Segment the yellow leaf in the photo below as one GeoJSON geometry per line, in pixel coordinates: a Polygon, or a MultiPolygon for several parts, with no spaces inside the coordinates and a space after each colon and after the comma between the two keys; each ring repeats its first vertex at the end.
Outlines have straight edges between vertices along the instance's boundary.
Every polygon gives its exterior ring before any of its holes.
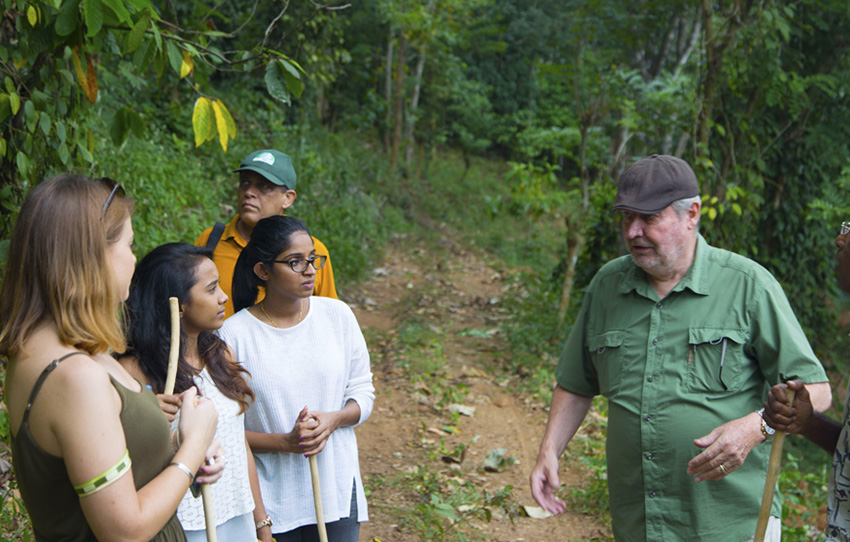
{"type": "Polygon", "coordinates": [[[228,131],[224,113],[225,108],[221,102],[217,99],[212,102],[215,114],[216,124],[221,145],[225,153],[227,151],[228,135],[228,131]]]}
{"type": "Polygon", "coordinates": [[[235,139],[236,135],[236,130],[235,123],[229,111],[223,103],[219,99],[218,101],[225,121],[225,125],[230,139],[235,139]]]}
{"type": "Polygon", "coordinates": [[[38,22],[38,14],[35,7],[31,3],[27,10],[27,19],[31,26],[35,27],[38,22]]]}
{"type": "Polygon", "coordinates": [[[193,61],[191,56],[185,49],[182,53],[182,60],[180,70],[180,79],[184,78],[188,75],[193,72],[194,66],[193,61]]]}
{"type": "Polygon", "coordinates": [[[193,128],[195,139],[196,148],[209,139],[208,135],[210,131],[210,125],[214,120],[212,115],[210,99],[205,97],[201,97],[196,100],[193,112],[193,128]]]}
{"type": "Polygon", "coordinates": [[[79,53],[79,48],[75,47],[72,51],[72,61],[77,78],[80,86],[84,92],[90,103],[94,104],[97,96],[98,88],[98,84],[94,68],[91,59],[87,53],[85,53],[86,63],[86,71],[83,71],[81,60],[79,53]]]}
{"type": "Polygon", "coordinates": [[[87,87],[83,90],[86,90],[86,95],[90,102],[90,103],[94,104],[96,100],[98,92],[98,83],[94,67],[91,60],[91,57],[86,52],[86,69],[87,87]]]}
{"type": "Polygon", "coordinates": [[[708,211],[708,215],[710,220],[714,220],[716,218],[717,214],[717,209],[713,207],[710,207],[708,211]]]}

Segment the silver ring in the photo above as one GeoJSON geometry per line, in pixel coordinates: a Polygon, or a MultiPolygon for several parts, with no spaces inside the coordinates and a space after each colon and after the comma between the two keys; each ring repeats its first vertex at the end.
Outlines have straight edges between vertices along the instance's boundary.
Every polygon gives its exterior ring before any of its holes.
{"type": "Polygon", "coordinates": [[[719,467],[720,467],[722,474],[726,475],[725,474],[728,472],[728,469],[721,463],[719,467]]]}

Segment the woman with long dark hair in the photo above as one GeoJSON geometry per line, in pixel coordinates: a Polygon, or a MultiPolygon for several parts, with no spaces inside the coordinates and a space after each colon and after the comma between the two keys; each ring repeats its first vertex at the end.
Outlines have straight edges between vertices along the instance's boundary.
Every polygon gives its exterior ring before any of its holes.
{"type": "Polygon", "coordinates": [[[246,430],[255,458],[266,509],[274,523],[272,530],[276,542],[318,540],[308,456],[316,455],[320,475],[323,507],[329,541],[352,542],[357,540],[360,522],[368,520],[365,494],[360,474],[356,439],[353,427],[365,421],[371,413],[374,397],[368,350],[354,315],[346,304],[333,298],[311,297],[316,272],[325,262],[324,256],[316,256],[310,234],[301,222],[291,217],[275,216],[258,221],[236,264],[233,292],[237,313],[225,322],[220,335],[235,351],[237,360],[251,372],[256,401],[246,413],[246,430]],[[265,298],[256,304],[260,286],[265,289],[265,298]]]}
{"type": "Polygon", "coordinates": [[[8,409],[15,474],[37,541],[180,541],[186,539],[174,512],[200,467],[199,482],[213,482],[220,476],[224,463],[213,440],[217,418],[213,404],[190,390],[183,395],[178,435],[174,439],[152,393],[141,386],[107,351],[124,351],[125,341],[119,315],[128,290],[136,259],[132,251],[132,203],[118,184],[105,178],[97,181],[78,175],[59,175],[36,186],[26,198],[13,230],[0,301],[0,354],[8,358],[5,399],[8,409]],[[215,459],[214,465],[201,467],[205,460],[215,459]]]}
{"type": "MultiPolygon", "coordinates": [[[[219,286],[219,276],[208,249],[180,243],[171,243],[157,247],[142,259],[137,267],[130,288],[129,307],[128,350],[119,360],[126,369],[156,393],[166,414],[173,414],[179,405],[179,395],[162,396],[167,373],[170,336],[169,297],[177,297],[180,309],[180,346],[175,390],[178,394],[196,386],[202,395],[211,399],[220,413],[216,435],[224,446],[228,462],[221,479],[212,489],[218,539],[224,541],[272,540],[259,489],[253,457],[245,439],[244,414],[255,397],[245,379],[246,370],[234,362],[232,351],[214,332],[224,322],[224,307],[227,297],[219,286]]],[[[178,516],[190,542],[203,542],[207,539],[202,503],[187,492],[179,506],[178,516]]]]}

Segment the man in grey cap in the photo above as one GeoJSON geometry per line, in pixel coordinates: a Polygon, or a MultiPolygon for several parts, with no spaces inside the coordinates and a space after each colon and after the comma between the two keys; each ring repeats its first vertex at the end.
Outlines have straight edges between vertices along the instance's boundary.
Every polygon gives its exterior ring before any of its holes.
{"type": "MultiPolygon", "coordinates": [[[[229,296],[225,306],[225,317],[232,316],[234,309],[231,298],[232,282],[236,260],[250,238],[252,229],[261,219],[276,215],[283,215],[296,199],[296,174],[289,156],[277,150],[258,150],[245,157],[235,171],[239,173],[237,213],[228,224],[219,223],[201,233],[195,242],[195,246],[206,246],[213,249],[213,260],[219,272],[221,289],[229,296]]],[[[322,242],[313,237],[316,255],[323,255],[327,257],[325,265],[316,271],[313,295],[326,297],[337,298],[332,267],[328,250],[322,242]]]]}
{"type": "MultiPolygon", "coordinates": [[[[769,446],[757,446],[772,435],[759,410],[770,386],[792,373],[806,382],[815,410],[827,409],[832,399],[824,370],[812,351],[778,282],[760,265],[744,257],[710,246],[698,232],[701,204],[697,179],[689,165],[677,157],[653,155],[635,163],[621,173],[614,210],[621,212],[621,228],[629,253],[603,266],[588,286],[579,314],[559,360],[548,422],[530,479],[532,494],[543,508],[557,515],[567,507],[553,492],[559,487],[559,458],[584,419],[596,394],[608,399],[607,456],[609,494],[614,536],[619,541],[699,540],[743,541],[753,535],[765,482],[769,446]]],[[[780,498],[775,497],[767,540],[780,540],[780,498]]]]}

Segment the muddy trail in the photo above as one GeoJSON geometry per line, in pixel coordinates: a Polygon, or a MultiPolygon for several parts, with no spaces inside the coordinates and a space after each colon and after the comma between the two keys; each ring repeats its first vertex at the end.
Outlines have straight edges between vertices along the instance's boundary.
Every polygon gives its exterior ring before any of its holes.
{"type": "MultiPolygon", "coordinates": [[[[362,526],[360,541],[469,540],[517,541],[584,540],[610,540],[610,533],[601,519],[572,510],[558,517],[535,519],[526,515],[525,507],[537,507],[527,485],[548,414],[540,398],[516,390],[518,376],[507,372],[503,361],[511,355],[498,331],[507,314],[503,304],[505,278],[493,261],[479,251],[451,241],[448,234],[438,246],[427,246],[409,236],[396,237],[386,248],[384,261],[374,270],[372,278],[344,297],[355,311],[370,348],[377,400],[371,418],[357,429],[362,474],[369,494],[370,521],[362,526]]],[[[592,474],[576,460],[562,460],[561,481],[567,487],[581,487],[592,474]]]]}

